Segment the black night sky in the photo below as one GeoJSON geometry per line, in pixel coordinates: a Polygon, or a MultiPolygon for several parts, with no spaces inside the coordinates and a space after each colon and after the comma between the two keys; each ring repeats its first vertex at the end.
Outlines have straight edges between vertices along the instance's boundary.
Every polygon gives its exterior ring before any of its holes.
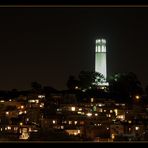
{"type": "Polygon", "coordinates": [[[148,85],[148,72],[147,68],[148,60],[148,8],[120,7],[45,7],[0,7],[0,83],[0,90],[10,90],[14,88],[21,90],[30,88],[30,83],[36,81],[40,83],[44,86],[45,85],[51,86],[57,89],[65,89],[67,80],[70,74],[77,76],[81,70],[94,70],[94,60],[95,38],[106,38],[107,42],[107,59],[108,75],[119,72],[132,72],[136,73],[143,86],[148,85]]]}

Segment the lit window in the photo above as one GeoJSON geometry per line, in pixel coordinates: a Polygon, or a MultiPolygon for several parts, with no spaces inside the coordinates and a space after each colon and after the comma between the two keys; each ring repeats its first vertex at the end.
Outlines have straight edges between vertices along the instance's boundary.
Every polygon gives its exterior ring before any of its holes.
{"type": "Polygon", "coordinates": [[[118,114],[118,110],[116,109],[114,109],[114,110],[116,117],[118,114]]]}
{"type": "Polygon", "coordinates": [[[75,111],[75,107],[71,107],[71,111],[75,111]]]}
{"type": "Polygon", "coordinates": [[[94,102],[94,98],[91,98],[91,102],[94,102]]]}
{"type": "Polygon", "coordinates": [[[109,130],[109,127],[105,128],[108,130],[109,130]]]}
{"type": "Polygon", "coordinates": [[[23,114],[22,110],[21,112],[20,110],[19,115],[23,114]]]}
{"type": "Polygon", "coordinates": [[[88,113],[86,114],[88,117],[92,116],[92,113],[88,113]]]}
{"type": "Polygon", "coordinates": [[[113,133],[111,136],[112,139],[115,139],[115,135],[113,133]]]}
{"type": "Polygon", "coordinates": [[[68,121],[63,121],[64,124],[68,123],[66,122],[68,121]]]}
{"type": "Polygon", "coordinates": [[[64,129],[64,126],[61,126],[61,129],[64,129]]]}
{"type": "Polygon", "coordinates": [[[9,115],[9,112],[6,112],[6,115],[9,115]]]}
{"type": "Polygon", "coordinates": [[[80,88],[77,86],[75,86],[76,91],[78,89],[80,88]]]}
{"type": "Polygon", "coordinates": [[[131,119],[130,121],[129,119],[128,123],[132,123],[131,119]]]}
{"type": "Polygon", "coordinates": [[[29,128],[29,132],[33,131],[31,130],[33,129],[29,128]]]}
{"type": "Polygon", "coordinates": [[[69,121],[69,124],[72,124],[72,121],[69,121]]]}
{"type": "Polygon", "coordinates": [[[77,112],[78,114],[82,114],[82,112],[77,112]]]}
{"type": "Polygon", "coordinates": [[[134,97],[138,100],[141,98],[139,97],[141,96],[137,95],[134,97]]]}
{"type": "Polygon", "coordinates": [[[14,127],[14,131],[17,131],[18,129],[18,127],[14,127]]]}
{"type": "Polygon", "coordinates": [[[22,105],[19,107],[22,109],[24,109],[24,106],[22,105]]]}
{"type": "Polygon", "coordinates": [[[74,124],[77,124],[77,121],[74,121],[74,124]]]}
{"type": "Polygon", "coordinates": [[[45,98],[45,95],[38,95],[38,98],[45,98]]]}
{"type": "Polygon", "coordinates": [[[24,125],[22,124],[24,123],[20,122],[20,126],[24,125]]]}
{"type": "Polygon", "coordinates": [[[36,103],[39,103],[39,100],[35,100],[36,103]]]}
{"type": "Polygon", "coordinates": [[[101,105],[103,104],[98,104],[99,107],[103,106],[101,105]]]}
{"type": "Polygon", "coordinates": [[[44,107],[44,103],[41,103],[40,106],[42,109],[44,107]]]}
{"type": "Polygon", "coordinates": [[[137,126],[136,125],[135,130],[139,130],[139,127],[137,126]]]}
{"type": "Polygon", "coordinates": [[[29,121],[29,118],[26,118],[26,121],[29,121]]]}
{"type": "Polygon", "coordinates": [[[82,111],[82,108],[79,108],[79,111],[82,111]]]}
{"type": "Polygon", "coordinates": [[[101,108],[99,108],[99,112],[103,112],[103,109],[101,108]]]}
{"type": "Polygon", "coordinates": [[[11,127],[9,126],[6,128],[9,130],[11,130],[11,127]]]}

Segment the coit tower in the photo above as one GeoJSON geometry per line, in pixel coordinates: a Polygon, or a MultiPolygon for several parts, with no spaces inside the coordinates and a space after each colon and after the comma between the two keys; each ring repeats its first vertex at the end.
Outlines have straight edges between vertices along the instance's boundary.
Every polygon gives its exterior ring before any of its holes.
{"type": "Polygon", "coordinates": [[[107,76],[107,68],[106,53],[106,40],[104,39],[96,39],[95,50],[95,72],[99,72],[99,73],[103,74],[103,75],[105,78],[106,80],[107,76]]]}

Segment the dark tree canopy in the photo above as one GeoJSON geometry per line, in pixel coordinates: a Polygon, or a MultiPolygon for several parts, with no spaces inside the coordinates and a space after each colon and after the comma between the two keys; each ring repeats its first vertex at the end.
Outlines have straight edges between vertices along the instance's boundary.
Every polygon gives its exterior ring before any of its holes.
{"type": "Polygon", "coordinates": [[[112,75],[109,79],[109,89],[112,93],[113,92],[120,94],[124,96],[128,96],[127,97],[135,95],[141,95],[143,93],[143,89],[141,83],[138,79],[136,75],[137,74],[135,74],[131,72],[127,73],[119,73],[112,75]]]}
{"type": "Polygon", "coordinates": [[[105,80],[104,76],[100,73],[92,71],[81,71],[79,74],[79,76],[81,88],[86,89],[88,89],[90,86],[92,88],[98,86],[100,82],[101,83],[105,82],[105,80]]]}
{"type": "Polygon", "coordinates": [[[75,89],[76,86],[82,88],[80,89],[84,89],[95,88],[96,87],[101,83],[105,82],[105,80],[104,76],[100,73],[92,71],[80,71],[79,76],[78,74],[78,79],[75,78],[75,76],[69,76],[69,78],[67,82],[67,85],[68,89],[75,89]]]}
{"type": "Polygon", "coordinates": [[[41,90],[42,86],[41,84],[35,81],[31,83],[31,85],[32,89],[37,91],[41,90]]]}

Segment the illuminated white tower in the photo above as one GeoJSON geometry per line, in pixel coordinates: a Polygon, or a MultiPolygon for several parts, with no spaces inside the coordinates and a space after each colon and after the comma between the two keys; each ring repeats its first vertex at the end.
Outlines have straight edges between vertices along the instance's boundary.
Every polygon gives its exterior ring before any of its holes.
{"type": "Polygon", "coordinates": [[[107,69],[106,54],[106,40],[104,39],[98,39],[96,40],[95,55],[95,72],[99,72],[99,73],[103,74],[103,75],[105,78],[106,80],[107,74],[107,69]]]}

